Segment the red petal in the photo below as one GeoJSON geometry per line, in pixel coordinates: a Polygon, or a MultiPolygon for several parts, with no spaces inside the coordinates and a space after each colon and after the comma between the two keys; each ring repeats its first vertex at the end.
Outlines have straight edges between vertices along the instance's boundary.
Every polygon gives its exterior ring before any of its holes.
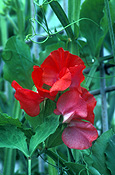
{"type": "Polygon", "coordinates": [[[32,73],[32,78],[34,83],[36,87],[42,87],[43,83],[42,78],[43,70],[38,66],[33,66],[34,71],[32,73]]]}
{"type": "Polygon", "coordinates": [[[63,68],[62,71],[59,73],[64,75],[61,75],[60,79],[56,81],[53,85],[50,90],[50,91],[52,95],[52,92],[58,91],[56,92],[60,91],[64,91],[65,90],[70,86],[71,82],[71,74],[69,70],[70,69],[66,69],[62,74],[63,68]]]}
{"type": "Polygon", "coordinates": [[[94,115],[93,111],[96,105],[96,100],[92,94],[91,95],[89,91],[86,90],[88,89],[82,88],[81,87],[82,93],[81,95],[82,97],[86,102],[87,104],[87,109],[88,113],[87,118],[86,116],[85,120],[90,121],[93,125],[94,123],[94,115]]]}
{"type": "Polygon", "coordinates": [[[74,149],[81,149],[79,150],[87,149],[92,146],[92,142],[97,139],[98,135],[98,133],[95,127],[90,123],[82,121],[74,121],[74,120],[68,125],[67,129],[66,127],[62,134],[62,139],[66,146],[67,145],[69,148],[74,149]]]}
{"type": "Polygon", "coordinates": [[[83,98],[82,98],[80,93],[79,92],[75,90],[70,90],[72,91],[68,91],[61,95],[59,99],[58,98],[57,106],[57,110],[62,114],[64,118],[64,122],[69,122],[71,118],[71,117],[74,113],[74,117],[76,116],[77,118],[81,117],[79,118],[83,118],[87,117],[87,105],[83,98]]]}
{"type": "Polygon", "coordinates": [[[82,72],[85,67],[85,65],[77,65],[79,66],[70,67],[69,69],[71,73],[71,78],[72,76],[71,80],[72,78],[71,82],[72,81],[70,88],[77,88],[78,90],[78,86],[79,87],[81,83],[85,78],[82,72]]]}
{"type": "Polygon", "coordinates": [[[63,48],[59,48],[59,49],[52,52],[50,54],[44,61],[41,65],[41,67],[43,71],[43,80],[45,84],[52,86],[54,82],[55,83],[58,80],[60,72],[64,68],[68,68],[73,67],[79,65],[83,65],[84,67],[84,62],[77,56],[72,54],[68,51],[64,51],[63,48]]]}
{"type": "Polygon", "coordinates": [[[16,81],[13,81],[11,85],[12,85],[12,87],[16,90],[15,97],[20,103],[21,107],[22,110],[23,108],[25,112],[29,115],[33,117],[38,115],[40,111],[39,104],[45,99],[42,97],[37,93],[33,91],[26,89],[22,88],[16,81]]]}
{"type": "Polygon", "coordinates": [[[41,96],[45,98],[50,98],[48,99],[54,100],[56,98],[56,94],[59,92],[55,92],[51,94],[49,90],[41,88],[38,87],[38,91],[41,96]]]}

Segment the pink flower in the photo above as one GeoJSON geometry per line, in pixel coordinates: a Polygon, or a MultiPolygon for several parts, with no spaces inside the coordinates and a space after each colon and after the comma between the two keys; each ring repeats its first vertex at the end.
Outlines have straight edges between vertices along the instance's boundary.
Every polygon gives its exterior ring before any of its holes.
{"type": "Polygon", "coordinates": [[[62,139],[65,144],[70,148],[77,149],[85,149],[89,148],[92,144],[92,143],[98,136],[98,134],[96,128],[91,124],[94,124],[94,115],[93,111],[96,104],[96,101],[92,94],[89,93],[86,89],[82,88],[81,87],[81,92],[80,92],[75,89],[68,91],[61,95],[57,102],[57,109],[54,110],[54,113],[58,115],[61,114],[63,115],[63,123],[67,122],[67,128],[65,128],[62,134],[62,139]]]}
{"type": "Polygon", "coordinates": [[[74,149],[81,149],[79,150],[87,149],[92,146],[92,142],[97,139],[98,135],[98,133],[96,129],[91,123],[80,120],[73,120],[68,124],[67,128],[65,128],[62,134],[62,139],[66,146],[67,145],[69,148],[74,149]]]}

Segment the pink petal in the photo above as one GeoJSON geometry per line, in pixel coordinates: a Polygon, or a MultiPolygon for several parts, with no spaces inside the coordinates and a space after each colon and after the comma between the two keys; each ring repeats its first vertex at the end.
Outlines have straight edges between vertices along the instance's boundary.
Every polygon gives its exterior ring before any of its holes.
{"type": "Polygon", "coordinates": [[[78,89],[78,87],[79,87],[81,83],[85,78],[82,72],[85,67],[85,65],[81,65],[83,64],[77,66],[71,67],[69,69],[71,73],[71,77],[72,81],[71,79],[72,82],[70,86],[70,88],[74,88],[78,89]]]}
{"type": "Polygon", "coordinates": [[[62,139],[65,145],[67,145],[69,148],[74,149],[81,149],[79,150],[87,149],[92,146],[92,142],[97,139],[98,135],[98,133],[95,127],[90,123],[82,121],[73,121],[75,120],[71,121],[67,128],[65,128],[62,134],[62,139]]]}
{"type": "Polygon", "coordinates": [[[70,90],[72,91],[68,91],[61,95],[57,102],[57,110],[62,114],[64,118],[64,122],[69,122],[69,119],[74,112],[74,117],[76,114],[76,117],[84,118],[87,117],[87,105],[83,98],[82,98],[80,93],[76,90],[70,90]]]}
{"type": "Polygon", "coordinates": [[[94,115],[93,111],[96,105],[96,100],[92,94],[91,95],[89,91],[86,90],[88,89],[82,88],[81,87],[82,93],[81,95],[82,97],[86,102],[87,104],[87,109],[88,113],[87,117],[84,119],[90,121],[93,125],[94,123],[94,115]]]}
{"type": "Polygon", "coordinates": [[[22,88],[16,81],[13,81],[11,85],[12,85],[12,87],[16,90],[15,94],[15,98],[20,102],[21,108],[22,110],[23,108],[25,112],[29,115],[33,117],[38,115],[40,111],[39,104],[45,99],[39,95],[39,93],[34,92],[34,91],[22,88]]]}

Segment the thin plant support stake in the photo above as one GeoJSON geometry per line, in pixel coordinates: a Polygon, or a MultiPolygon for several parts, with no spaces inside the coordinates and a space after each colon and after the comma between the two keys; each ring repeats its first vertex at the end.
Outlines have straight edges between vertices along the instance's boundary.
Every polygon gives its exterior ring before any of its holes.
{"type": "Polygon", "coordinates": [[[103,77],[103,79],[100,79],[100,85],[101,99],[102,114],[102,128],[103,132],[107,131],[108,129],[108,121],[107,106],[106,96],[105,87],[105,74],[104,67],[104,63],[101,63],[100,66],[100,77],[103,77]]]}

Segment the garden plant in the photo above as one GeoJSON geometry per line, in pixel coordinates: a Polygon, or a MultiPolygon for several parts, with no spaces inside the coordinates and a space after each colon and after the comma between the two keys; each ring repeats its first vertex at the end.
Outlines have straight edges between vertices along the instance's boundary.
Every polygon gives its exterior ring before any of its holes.
{"type": "Polygon", "coordinates": [[[115,175],[115,9],[115,0],[1,0],[0,3],[0,175],[115,175]]]}

